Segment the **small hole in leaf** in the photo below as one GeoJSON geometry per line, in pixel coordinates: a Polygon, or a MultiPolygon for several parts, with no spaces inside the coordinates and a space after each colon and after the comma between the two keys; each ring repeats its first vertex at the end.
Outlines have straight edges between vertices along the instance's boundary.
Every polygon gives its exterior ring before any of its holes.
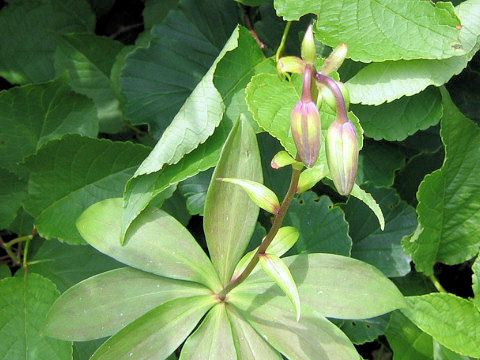
{"type": "Polygon", "coordinates": [[[299,204],[302,205],[304,204],[304,201],[303,200],[299,200],[299,204]]]}
{"type": "Polygon", "coordinates": [[[371,328],[371,325],[370,324],[366,324],[367,329],[368,328],[371,328]]]}
{"type": "Polygon", "coordinates": [[[356,323],[356,322],[353,321],[352,324],[354,326],[358,325],[356,323]]]}
{"type": "Polygon", "coordinates": [[[313,200],[314,202],[318,203],[320,200],[320,198],[317,198],[313,200]]]}

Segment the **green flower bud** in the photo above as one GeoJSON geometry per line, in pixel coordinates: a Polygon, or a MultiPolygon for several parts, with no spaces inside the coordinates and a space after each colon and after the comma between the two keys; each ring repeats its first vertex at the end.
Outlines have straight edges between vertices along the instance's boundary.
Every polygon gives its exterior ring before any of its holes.
{"type": "Polygon", "coordinates": [[[281,73],[290,73],[303,74],[303,73],[305,69],[305,64],[303,60],[297,57],[293,56],[287,56],[279,59],[277,63],[277,71],[281,73]]]}
{"type": "MultiPolygon", "coordinates": [[[[323,99],[323,100],[329,107],[333,112],[336,112],[336,100],[334,95],[332,91],[326,86],[322,84],[316,84],[319,88],[319,95],[321,95],[323,99]]],[[[340,89],[342,93],[347,111],[348,111],[350,100],[349,93],[347,88],[344,83],[343,83],[339,81],[335,81],[340,89]]]]}
{"type": "Polygon", "coordinates": [[[315,163],[317,161],[320,147],[321,125],[319,113],[315,103],[311,101],[304,102],[303,100],[300,100],[293,109],[291,113],[291,125],[292,133],[299,157],[307,167],[312,167],[315,163]]]}
{"type": "Polygon", "coordinates": [[[307,63],[312,64],[315,62],[316,58],[316,51],[313,32],[313,28],[311,24],[307,29],[307,30],[304,36],[301,46],[301,56],[303,60],[307,63]]]}
{"type": "Polygon", "coordinates": [[[356,129],[350,120],[342,121],[336,119],[330,126],[327,133],[326,144],[326,153],[328,166],[335,186],[339,194],[344,195],[348,195],[352,190],[356,177],[358,162],[358,142],[356,129]]]}
{"type": "Polygon", "coordinates": [[[331,53],[325,61],[321,69],[321,73],[328,76],[331,72],[337,71],[342,64],[347,54],[347,45],[341,42],[331,53]]]}
{"type": "Polygon", "coordinates": [[[281,168],[288,165],[292,165],[294,168],[298,169],[302,169],[303,167],[303,163],[297,161],[288,154],[288,152],[284,151],[279,151],[273,158],[270,164],[272,168],[277,169],[281,168]]]}

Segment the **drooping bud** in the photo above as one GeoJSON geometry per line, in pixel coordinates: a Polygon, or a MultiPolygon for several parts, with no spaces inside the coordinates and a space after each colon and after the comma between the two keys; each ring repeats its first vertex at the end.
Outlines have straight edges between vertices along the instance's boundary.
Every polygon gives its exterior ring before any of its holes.
{"type": "Polygon", "coordinates": [[[324,63],[321,69],[321,73],[328,76],[331,73],[337,70],[342,64],[347,54],[347,45],[343,43],[339,43],[327,58],[324,63]]]}
{"type": "Polygon", "coordinates": [[[303,73],[305,69],[305,64],[303,60],[295,56],[287,56],[279,59],[277,63],[277,71],[281,73],[290,73],[303,74],[303,73]]]}
{"type": "Polygon", "coordinates": [[[313,32],[313,27],[311,24],[307,29],[307,30],[304,36],[301,46],[301,56],[304,61],[309,64],[313,64],[315,62],[316,58],[316,51],[313,32]]]}
{"type": "Polygon", "coordinates": [[[310,167],[314,165],[318,158],[320,146],[321,129],[321,125],[319,113],[315,103],[311,99],[310,93],[311,77],[313,69],[311,65],[307,65],[305,70],[302,97],[298,103],[296,104],[291,113],[291,125],[292,133],[299,157],[306,166],[310,167]]]}
{"type": "Polygon", "coordinates": [[[351,192],[354,185],[358,163],[358,142],[356,130],[352,122],[348,119],[343,120],[337,118],[330,126],[327,133],[326,144],[326,153],[328,166],[335,186],[339,194],[343,195],[347,195],[351,192]]]}
{"type": "MultiPolygon", "coordinates": [[[[319,95],[321,95],[323,100],[329,107],[333,112],[336,112],[336,100],[334,95],[332,91],[326,85],[322,84],[317,84],[319,91],[319,95]]],[[[341,91],[344,101],[347,112],[348,111],[350,102],[349,92],[345,84],[339,81],[335,81],[341,91]]]]}

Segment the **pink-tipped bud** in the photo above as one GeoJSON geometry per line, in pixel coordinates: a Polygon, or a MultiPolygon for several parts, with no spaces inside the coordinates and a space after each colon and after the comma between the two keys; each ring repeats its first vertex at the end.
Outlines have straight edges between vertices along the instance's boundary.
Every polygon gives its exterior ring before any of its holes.
{"type": "Polygon", "coordinates": [[[315,103],[312,101],[307,101],[305,102],[301,99],[294,107],[291,113],[291,125],[292,133],[299,157],[307,167],[312,167],[316,162],[318,158],[320,146],[321,126],[319,113],[315,103]]]}
{"type": "Polygon", "coordinates": [[[339,194],[344,195],[348,195],[352,190],[356,177],[358,162],[358,142],[356,129],[351,121],[347,119],[344,121],[335,120],[330,126],[327,133],[326,144],[326,153],[328,166],[335,186],[339,194]]]}
{"type": "Polygon", "coordinates": [[[312,64],[315,62],[316,58],[316,51],[313,32],[313,27],[311,24],[307,29],[307,30],[304,36],[301,46],[301,56],[303,60],[307,63],[312,64]]]}
{"type": "Polygon", "coordinates": [[[305,69],[305,64],[303,60],[295,56],[287,56],[279,59],[277,63],[277,71],[281,73],[290,73],[303,74],[303,73],[305,69]]]}
{"type": "Polygon", "coordinates": [[[327,76],[331,73],[337,70],[342,64],[347,54],[347,45],[343,43],[338,44],[325,61],[321,69],[322,74],[327,75],[327,76]]]}

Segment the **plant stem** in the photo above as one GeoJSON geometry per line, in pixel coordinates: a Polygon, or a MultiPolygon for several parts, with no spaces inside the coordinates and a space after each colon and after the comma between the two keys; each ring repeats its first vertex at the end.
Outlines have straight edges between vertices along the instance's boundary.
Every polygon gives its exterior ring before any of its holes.
{"type": "Polygon", "coordinates": [[[277,63],[279,59],[283,54],[286,42],[291,25],[292,21],[288,21],[285,27],[281,40],[281,42],[276,52],[275,56],[275,60],[277,63]]]}
{"type": "Polygon", "coordinates": [[[31,234],[27,240],[26,240],[23,257],[23,267],[25,270],[25,275],[27,274],[28,270],[27,262],[29,246],[31,241],[33,237],[31,234]]]}
{"type": "Polygon", "coordinates": [[[11,259],[14,264],[15,265],[19,265],[19,263],[15,254],[8,245],[7,247],[6,245],[0,235],[0,245],[4,248],[7,253],[7,254],[11,259]]]}
{"type": "Polygon", "coordinates": [[[346,107],[342,92],[337,84],[334,80],[329,77],[318,72],[315,72],[315,80],[327,86],[333,93],[335,97],[336,101],[336,106],[337,120],[344,124],[348,119],[346,107]]]}
{"type": "Polygon", "coordinates": [[[292,175],[289,188],[279,209],[274,218],[272,226],[259,247],[253,258],[241,274],[235,278],[217,295],[219,300],[224,301],[228,293],[246,279],[256,266],[259,260],[259,256],[263,255],[276,235],[281,226],[286,213],[292,201],[297,190],[301,170],[292,168],[292,175]]]}
{"type": "Polygon", "coordinates": [[[18,237],[4,244],[5,247],[10,247],[15,244],[25,241],[26,241],[32,238],[33,237],[32,235],[28,235],[26,236],[18,237]]]}
{"type": "Polygon", "coordinates": [[[440,292],[447,292],[443,287],[435,276],[436,275],[430,275],[429,277],[433,284],[439,293],[440,292]]]}

